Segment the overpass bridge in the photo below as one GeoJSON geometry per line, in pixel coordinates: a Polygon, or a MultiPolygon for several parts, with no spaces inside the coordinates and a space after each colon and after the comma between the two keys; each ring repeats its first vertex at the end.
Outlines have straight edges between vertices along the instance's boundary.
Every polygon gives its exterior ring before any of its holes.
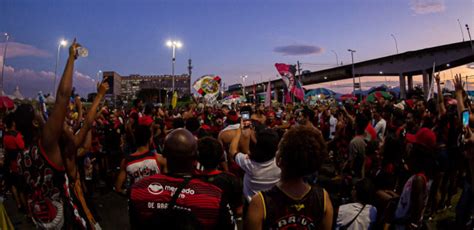
{"type": "MultiPolygon", "coordinates": [[[[474,48],[468,40],[464,42],[454,43],[412,51],[402,53],[355,63],[354,64],[354,73],[355,77],[377,76],[398,76],[400,83],[400,96],[405,99],[407,90],[413,89],[413,75],[423,75],[423,90],[426,98],[432,78],[432,73],[433,63],[435,63],[435,68],[436,72],[468,64],[474,61],[474,48]]],[[[301,81],[303,85],[315,84],[353,78],[352,64],[308,73],[297,76],[301,81]]],[[[281,79],[271,80],[272,89],[275,90],[283,89],[285,87],[284,83],[281,79]]],[[[245,92],[253,93],[253,84],[245,86],[245,92]]],[[[256,93],[263,92],[263,87],[256,87],[256,93]]],[[[229,93],[231,93],[239,90],[234,90],[229,93]]],[[[263,83],[259,83],[255,85],[260,85],[263,83]]]]}

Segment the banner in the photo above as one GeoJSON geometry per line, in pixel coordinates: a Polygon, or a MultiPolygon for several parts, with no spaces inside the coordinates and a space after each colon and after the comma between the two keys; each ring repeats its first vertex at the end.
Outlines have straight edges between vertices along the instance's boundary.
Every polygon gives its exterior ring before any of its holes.
{"type": "Polygon", "coordinates": [[[178,99],[178,95],[176,90],[173,94],[171,104],[173,109],[176,107],[178,99]]]}
{"type": "Polygon", "coordinates": [[[212,101],[216,99],[219,93],[220,89],[221,78],[219,76],[211,75],[205,75],[193,82],[193,88],[202,96],[208,101],[212,101]]]}
{"type": "Polygon", "coordinates": [[[304,91],[300,82],[295,80],[294,72],[296,72],[295,67],[296,66],[280,63],[276,63],[275,66],[290,93],[291,93],[300,100],[304,100],[304,91]]]}

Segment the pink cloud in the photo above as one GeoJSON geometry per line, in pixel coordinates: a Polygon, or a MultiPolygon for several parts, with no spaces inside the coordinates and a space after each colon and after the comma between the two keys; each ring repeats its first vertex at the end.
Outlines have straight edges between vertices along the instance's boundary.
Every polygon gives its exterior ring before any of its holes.
{"type": "MultiPolygon", "coordinates": [[[[6,65],[4,73],[4,90],[6,94],[12,94],[16,86],[19,86],[21,93],[26,97],[35,97],[39,91],[46,93],[52,92],[54,87],[54,72],[45,70],[37,71],[29,69],[17,69],[11,66],[6,65]]],[[[89,93],[96,91],[96,81],[86,74],[76,71],[75,70],[73,77],[73,85],[76,89],[76,93],[84,97],[89,93]]],[[[59,83],[61,76],[58,72],[57,85],[59,83]]],[[[2,63],[0,59],[0,67],[2,63]]]]}
{"type": "Polygon", "coordinates": [[[410,5],[411,11],[412,9],[415,14],[415,15],[426,14],[437,13],[445,11],[446,7],[445,8],[444,0],[411,0],[410,5]]]}
{"type": "MultiPolygon", "coordinates": [[[[51,57],[52,55],[48,52],[44,50],[35,47],[31,45],[15,42],[8,42],[7,50],[7,54],[6,56],[7,58],[20,57],[28,56],[37,57],[51,57]]],[[[0,47],[1,55],[3,55],[3,51],[5,48],[6,43],[0,43],[0,47]]]]}

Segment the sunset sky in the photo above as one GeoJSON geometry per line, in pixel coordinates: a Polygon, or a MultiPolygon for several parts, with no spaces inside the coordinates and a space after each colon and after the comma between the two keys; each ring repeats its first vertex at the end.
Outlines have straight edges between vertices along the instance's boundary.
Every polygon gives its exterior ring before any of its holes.
{"type": "MultiPolygon", "coordinates": [[[[4,91],[10,95],[18,84],[25,96],[33,96],[40,90],[47,92],[52,91],[58,41],[63,38],[71,41],[74,37],[89,50],[89,57],[77,60],[75,86],[82,95],[93,91],[98,70],[117,72],[121,75],[138,74],[171,74],[171,51],[164,43],[169,39],[179,39],[184,45],[177,53],[176,74],[187,73],[187,59],[193,59],[193,80],[205,74],[218,74],[227,85],[240,82],[240,75],[248,75],[248,83],[276,78],[275,62],[294,64],[299,60],[304,70],[317,70],[336,66],[336,57],[332,50],[337,53],[339,62],[350,63],[348,48],[355,49],[355,62],[396,54],[395,43],[391,33],[397,38],[399,52],[403,52],[463,41],[457,18],[463,25],[464,38],[469,39],[463,24],[469,24],[474,29],[474,2],[470,0],[296,0],[289,1],[273,0],[110,0],[56,1],[48,0],[0,0],[0,32],[11,34],[6,61],[4,91]]],[[[59,72],[63,70],[67,51],[62,48],[59,72]]],[[[474,75],[474,69],[460,68],[453,71],[474,75]]],[[[324,84],[338,90],[345,82],[324,84]]],[[[0,55],[4,54],[4,37],[0,36],[0,55]]],[[[364,78],[364,82],[371,81],[384,82],[385,78],[364,78]]],[[[450,72],[445,72],[445,77],[450,78],[450,72]]],[[[398,79],[390,78],[394,85],[398,79]]]]}

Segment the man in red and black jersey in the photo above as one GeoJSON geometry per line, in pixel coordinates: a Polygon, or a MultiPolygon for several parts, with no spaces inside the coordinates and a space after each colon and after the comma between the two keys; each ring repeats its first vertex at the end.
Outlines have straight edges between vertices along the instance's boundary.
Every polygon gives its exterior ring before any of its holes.
{"type": "Polygon", "coordinates": [[[165,141],[163,154],[166,158],[169,172],[167,175],[157,174],[142,179],[134,184],[131,189],[129,212],[130,210],[131,225],[137,229],[150,227],[151,228],[176,229],[177,226],[188,225],[193,226],[200,225],[205,229],[234,229],[229,213],[226,209],[227,202],[221,188],[196,178],[192,178],[197,157],[197,144],[193,135],[188,131],[184,129],[176,129],[167,136],[165,141]],[[170,205],[174,193],[181,187],[181,191],[175,200],[174,205],[170,205]],[[197,223],[192,223],[185,221],[192,219],[197,220],[197,223]],[[168,209],[168,205],[175,207],[168,209]]]}
{"type": "Polygon", "coordinates": [[[196,171],[196,175],[203,180],[208,182],[222,189],[224,194],[229,202],[232,213],[232,215],[238,218],[242,216],[243,198],[243,190],[241,180],[231,173],[222,171],[218,169],[219,164],[225,161],[224,156],[224,151],[221,143],[217,139],[210,137],[205,137],[198,140],[198,148],[199,156],[198,160],[204,170],[200,171],[196,171]]]}

